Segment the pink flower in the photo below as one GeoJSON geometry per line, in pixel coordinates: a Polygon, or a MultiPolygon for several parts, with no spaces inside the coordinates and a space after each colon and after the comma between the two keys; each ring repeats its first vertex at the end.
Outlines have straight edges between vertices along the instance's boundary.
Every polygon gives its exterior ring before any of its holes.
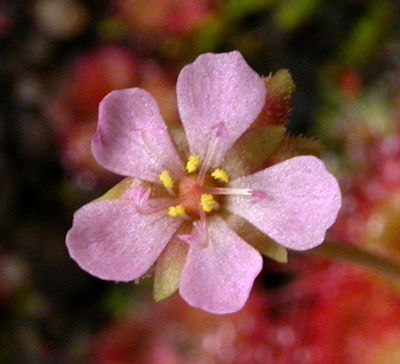
{"type": "Polygon", "coordinates": [[[102,279],[120,281],[131,281],[143,276],[155,263],[168,261],[165,255],[182,261],[182,269],[179,273],[179,292],[190,305],[218,314],[238,311],[245,304],[254,281],[262,267],[261,255],[224,222],[222,211],[228,211],[245,219],[284,247],[299,250],[309,249],[322,243],[327,229],[333,224],[341,203],[340,193],[336,179],[327,171],[320,160],[312,156],[295,157],[255,173],[231,181],[226,171],[220,168],[226,153],[254,121],[263,107],[266,99],[266,89],[262,78],[249,67],[238,51],[228,53],[200,55],[194,63],[184,67],[179,76],[177,86],[178,105],[190,152],[185,166],[176,150],[153,98],[143,90],[135,88],[111,92],[101,101],[97,131],[92,142],[92,150],[96,159],[103,167],[122,175],[132,177],[117,197],[99,199],[84,206],[75,213],[73,224],[66,238],[70,255],[84,270],[102,279]],[[163,195],[160,191],[169,191],[163,195]]]}

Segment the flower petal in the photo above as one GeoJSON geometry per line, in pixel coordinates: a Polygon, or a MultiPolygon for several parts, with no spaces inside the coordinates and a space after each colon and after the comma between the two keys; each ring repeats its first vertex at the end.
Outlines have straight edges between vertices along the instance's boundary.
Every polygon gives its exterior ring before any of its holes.
{"type": "Polygon", "coordinates": [[[250,223],[245,219],[226,210],[222,212],[222,216],[229,227],[239,235],[239,236],[263,255],[280,263],[288,263],[288,254],[287,249],[273,240],[250,223]]]}
{"type": "Polygon", "coordinates": [[[226,125],[226,133],[219,139],[216,153],[213,159],[212,166],[218,166],[222,160],[226,152],[240,135],[246,130],[255,119],[264,105],[266,91],[263,81],[259,75],[250,68],[238,51],[228,53],[216,54],[208,53],[200,56],[191,64],[184,67],[180,73],[177,84],[178,105],[180,114],[190,146],[191,153],[196,154],[204,159],[210,139],[210,133],[222,123],[226,125]]]}
{"type": "Polygon", "coordinates": [[[146,91],[136,88],[110,92],[99,105],[99,119],[97,129],[92,141],[92,151],[98,163],[107,169],[121,175],[135,177],[152,182],[159,183],[158,176],[163,170],[167,170],[177,177],[182,173],[183,166],[172,143],[165,124],[161,117],[156,101],[146,91]]]}
{"type": "Polygon", "coordinates": [[[247,300],[255,278],[262,268],[262,259],[260,254],[231,230],[221,218],[214,217],[209,219],[209,245],[205,248],[194,244],[190,246],[185,266],[181,277],[180,292],[181,296],[191,305],[213,313],[220,314],[235,312],[241,309],[247,300]]]}
{"type": "Polygon", "coordinates": [[[337,180],[325,168],[321,160],[312,156],[295,157],[254,174],[236,180],[231,183],[232,187],[253,189],[265,194],[265,198],[256,200],[241,196],[228,196],[226,208],[234,213],[243,217],[280,244],[288,248],[299,250],[304,250],[312,248],[320,244],[324,239],[326,231],[334,222],[341,205],[341,195],[337,180]]]}
{"type": "Polygon", "coordinates": [[[77,262],[80,267],[95,276],[105,280],[130,281],[139,278],[151,267],[177,229],[180,223],[179,219],[169,218],[164,211],[148,215],[141,215],[137,213],[134,202],[127,200],[103,200],[90,203],[75,211],[72,229],[68,232],[66,241],[70,256],[77,262]]]}

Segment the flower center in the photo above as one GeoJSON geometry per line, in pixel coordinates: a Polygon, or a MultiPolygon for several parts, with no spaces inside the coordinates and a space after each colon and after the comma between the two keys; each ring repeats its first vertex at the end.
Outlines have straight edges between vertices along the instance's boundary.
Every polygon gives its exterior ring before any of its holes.
{"type": "Polygon", "coordinates": [[[183,177],[179,183],[178,199],[179,203],[183,206],[186,212],[190,215],[195,215],[199,216],[201,211],[207,212],[208,213],[218,208],[219,206],[218,202],[218,198],[214,198],[212,194],[206,192],[206,187],[214,187],[215,185],[214,181],[209,177],[207,175],[204,181],[204,185],[200,185],[197,181],[198,176],[195,174],[191,176],[187,176],[183,177]]]}
{"type": "Polygon", "coordinates": [[[183,177],[179,182],[176,190],[176,185],[168,171],[164,171],[158,176],[163,185],[172,196],[176,196],[176,203],[168,208],[167,212],[169,216],[187,218],[200,217],[205,216],[205,213],[209,213],[220,208],[220,203],[221,195],[237,195],[253,197],[254,202],[262,200],[267,197],[265,192],[246,188],[237,188],[221,187],[221,185],[225,185],[229,183],[230,179],[228,174],[225,170],[218,168],[208,174],[201,162],[199,157],[195,155],[191,155],[186,164],[186,170],[189,175],[183,177]],[[201,165],[199,173],[197,172],[201,165]]]}
{"type": "Polygon", "coordinates": [[[209,213],[219,208],[220,193],[217,193],[220,184],[225,184],[229,182],[229,177],[226,171],[219,169],[214,170],[211,174],[207,174],[207,171],[203,172],[203,165],[198,173],[201,163],[200,158],[195,155],[191,155],[188,159],[186,165],[186,170],[188,174],[182,178],[176,185],[168,171],[163,171],[159,176],[160,181],[170,194],[176,196],[177,204],[170,207],[167,212],[170,216],[177,217],[198,217],[204,213],[209,213]],[[215,196],[213,192],[215,190],[217,192],[215,196]]]}
{"type": "MultiPolygon", "coordinates": [[[[172,217],[181,218],[185,220],[193,220],[193,227],[190,234],[182,235],[178,235],[179,239],[190,244],[193,243],[203,247],[207,247],[209,242],[206,215],[214,211],[219,209],[222,195],[239,195],[253,198],[254,203],[264,200],[267,196],[265,192],[246,188],[231,188],[226,185],[230,182],[230,177],[225,170],[218,168],[212,171],[213,162],[218,152],[218,145],[221,138],[227,135],[227,130],[224,123],[218,123],[211,131],[214,135],[209,144],[203,160],[197,155],[191,155],[187,160],[185,167],[187,174],[177,182],[176,184],[168,170],[164,170],[159,175],[159,179],[170,195],[175,198],[175,202],[167,207],[167,214],[172,217]]],[[[138,201],[143,201],[139,197],[138,201]]]]}

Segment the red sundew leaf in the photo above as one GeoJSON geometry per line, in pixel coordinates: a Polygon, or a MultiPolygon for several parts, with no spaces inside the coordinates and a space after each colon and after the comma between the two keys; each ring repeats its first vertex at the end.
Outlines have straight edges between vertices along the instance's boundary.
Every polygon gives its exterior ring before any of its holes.
{"type": "Polygon", "coordinates": [[[72,70],[72,79],[70,89],[70,99],[74,107],[81,113],[91,114],[97,111],[98,104],[106,94],[115,89],[119,89],[128,87],[138,80],[138,61],[136,56],[126,49],[112,46],[107,46],[96,49],[82,56],[77,59],[72,70]]]}
{"type": "Polygon", "coordinates": [[[271,343],[274,328],[271,324],[271,319],[268,313],[269,297],[260,291],[254,291],[242,311],[227,315],[213,315],[186,305],[182,299],[177,296],[157,304],[152,303],[148,300],[143,302],[147,310],[136,309],[131,311],[130,315],[123,317],[99,333],[93,342],[90,364],[105,364],[117,362],[127,364],[135,363],[146,364],[200,364],[204,363],[227,364],[260,364],[273,362],[273,349],[271,343]]]}
{"type": "Polygon", "coordinates": [[[304,304],[299,299],[290,301],[291,313],[282,318],[286,325],[295,328],[295,340],[289,350],[282,348],[281,356],[287,360],[283,363],[292,363],[295,357],[301,353],[305,355],[295,363],[320,364],[336,364],[340,363],[363,364],[395,364],[399,355],[400,339],[400,326],[398,322],[400,297],[397,291],[370,275],[363,272],[338,263],[333,263],[323,268],[314,267],[314,274],[301,277],[292,286],[290,292],[297,291],[302,292],[304,304]],[[304,321],[305,325],[299,325],[300,320],[304,321]]]}

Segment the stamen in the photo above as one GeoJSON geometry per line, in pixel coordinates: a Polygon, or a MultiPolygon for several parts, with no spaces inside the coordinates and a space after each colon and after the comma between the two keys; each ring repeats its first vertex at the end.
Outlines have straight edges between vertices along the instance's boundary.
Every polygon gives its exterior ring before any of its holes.
{"type": "Polygon", "coordinates": [[[163,171],[159,176],[159,178],[165,188],[170,189],[174,186],[174,182],[171,176],[168,171],[163,171]]]}
{"type": "Polygon", "coordinates": [[[204,190],[208,193],[215,195],[234,195],[249,196],[253,196],[253,191],[252,189],[240,188],[236,188],[216,187],[206,187],[204,190]]]}
{"type": "Polygon", "coordinates": [[[216,209],[216,202],[214,198],[211,194],[202,194],[200,198],[200,201],[201,209],[206,212],[211,212],[215,207],[216,209]]]}
{"type": "Polygon", "coordinates": [[[221,122],[216,125],[211,129],[215,129],[215,135],[214,137],[209,144],[207,150],[206,155],[198,176],[197,180],[198,184],[203,185],[207,171],[208,171],[212,164],[218,142],[220,138],[227,134],[227,129],[226,131],[225,123],[221,122]]]}
{"type": "Polygon", "coordinates": [[[201,163],[200,158],[198,155],[190,155],[187,161],[186,165],[186,169],[188,173],[191,173],[196,172],[201,163]]]}
{"type": "Polygon", "coordinates": [[[186,216],[186,212],[184,206],[182,205],[178,205],[174,206],[170,206],[168,209],[168,212],[167,212],[169,216],[174,217],[181,217],[186,216]]]}
{"type": "Polygon", "coordinates": [[[228,183],[230,179],[228,174],[225,170],[218,168],[211,173],[211,176],[215,179],[224,183],[228,183]]]}

